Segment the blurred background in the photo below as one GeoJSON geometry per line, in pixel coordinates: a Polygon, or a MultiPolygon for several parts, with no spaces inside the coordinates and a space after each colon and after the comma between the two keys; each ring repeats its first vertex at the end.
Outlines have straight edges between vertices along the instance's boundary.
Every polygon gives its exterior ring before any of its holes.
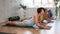
{"type": "MultiPolygon", "coordinates": [[[[25,20],[25,19],[28,19],[32,17],[37,13],[37,8],[39,8],[39,7],[44,7],[44,8],[50,9],[52,12],[53,13],[53,17],[59,20],[60,19],[60,0],[0,0],[0,22],[5,22],[8,21],[8,18],[12,16],[20,16],[20,20],[25,20]]],[[[59,30],[59,25],[58,25],[60,21],[58,21],[58,23],[57,25],[56,28],[58,28],[58,30],[57,31],[59,30]],[[58,27],[57,27],[58,26],[58,27]]],[[[59,33],[58,31],[57,33],[59,33]]]]}

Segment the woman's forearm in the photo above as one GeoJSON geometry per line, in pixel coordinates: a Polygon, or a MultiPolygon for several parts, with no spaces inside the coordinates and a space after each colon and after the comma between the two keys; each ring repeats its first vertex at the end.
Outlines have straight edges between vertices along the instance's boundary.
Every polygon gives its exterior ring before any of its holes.
{"type": "Polygon", "coordinates": [[[43,28],[47,28],[47,26],[42,24],[36,23],[37,26],[43,28]]]}

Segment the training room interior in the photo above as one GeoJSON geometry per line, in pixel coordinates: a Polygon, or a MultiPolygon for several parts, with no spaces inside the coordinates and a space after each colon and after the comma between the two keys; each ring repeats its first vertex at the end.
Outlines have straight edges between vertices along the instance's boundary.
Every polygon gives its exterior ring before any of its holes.
{"type": "MultiPolygon", "coordinates": [[[[60,0],[0,0],[0,34],[60,34],[60,0]],[[24,27],[26,26],[22,27],[19,26],[15,25],[17,26],[13,25],[8,25],[10,24],[6,25],[6,24],[9,20],[10,17],[12,17],[16,16],[21,17],[16,21],[23,22],[21,21],[32,19],[30,18],[34,17],[35,14],[37,14],[37,8],[40,8],[38,7],[43,7],[51,10],[53,14],[53,18],[54,20],[53,21],[55,22],[47,24],[48,26],[52,26],[51,27],[50,29],[38,29],[31,27],[24,27]]],[[[25,22],[24,21],[24,23],[25,23],[25,22]]]]}

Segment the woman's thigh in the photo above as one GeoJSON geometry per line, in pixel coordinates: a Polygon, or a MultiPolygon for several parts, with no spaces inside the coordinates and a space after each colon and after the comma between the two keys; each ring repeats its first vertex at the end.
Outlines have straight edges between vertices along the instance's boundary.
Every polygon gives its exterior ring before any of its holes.
{"type": "Polygon", "coordinates": [[[17,22],[17,24],[15,25],[24,26],[33,26],[34,25],[34,21],[31,17],[31,19],[22,21],[23,22],[17,22]]]}

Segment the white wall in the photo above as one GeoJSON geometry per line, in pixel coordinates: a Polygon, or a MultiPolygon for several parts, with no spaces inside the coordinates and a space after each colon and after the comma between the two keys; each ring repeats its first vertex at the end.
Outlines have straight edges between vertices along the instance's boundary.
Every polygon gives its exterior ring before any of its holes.
{"type": "Polygon", "coordinates": [[[19,9],[18,12],[17,16],[18,14],[22,20],[26,18],[28,19],[34,16],[37,12],[37,8],[26,8],[26,10],[19,9]]]}
{"type": "Polygon", "coordinates": [[[6,14],[4,4],[4,0],[0,0],[0,23],[2,20],[3,22],[6,16],[6,14]]]}
{"type": "Polygon", "coordinates": [[[8,17],[18,15],[15,13],[17,13],[20,2],[20,0],[0,0],[0,23],[2,21],[6,21],[8,17]]]}
{"type": "MultiPolygon", "coordinates": [[[[22,19],[27,18],[33,17],[37,12],[37,8],[28,8],[25,10],[20,10],[19,8],[20,0],[0,0],[0,23],[2,21],[6,21],[8,17],[13,16],[19,15],[22,19]],[[26,14],[23,13],[26,12],[26,14]],[[25,15],[27,16],[24,16],[25,15]]],[[[53,13],[55,9],[53,7],[52,9],[53,13]]]]}
{"type": "MultiPolygon", "coordinates": [[[[37,8],[27,8],[26,10],[20,11],[18,12],[23,20],[24,18],[30,18],[30,17],[33,17],[34,15],[37,14],[37,8]],[[24,14],[24,12],[26,13],[24,14]],[[24,16],[25,15],[25,16],[24,16]]],[[[55,8],[48,8],[52,10],[53,16],[55,18],[55,8]]]]}

